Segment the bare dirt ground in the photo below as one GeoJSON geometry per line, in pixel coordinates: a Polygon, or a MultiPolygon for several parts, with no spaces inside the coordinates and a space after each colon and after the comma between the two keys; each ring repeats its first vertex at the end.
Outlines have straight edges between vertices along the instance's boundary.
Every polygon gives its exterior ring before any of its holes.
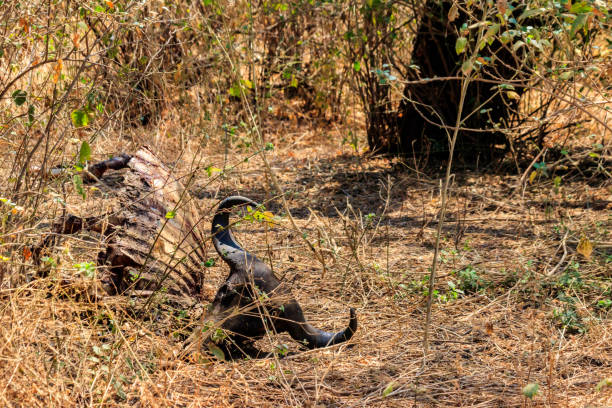
{"type": "MultiPolygon", "coordinates": [[[[24,279],[33,266],[29,260],[15,260],[11,267],[5,267],[0,289],[0,406],[125,406],[244,407],[267,406],[352,407],[467,406],[612,406],[612,391],[605,382],[612,374],[612,236],[612,185],[609,180],[568,174],[557,187],[550,174],[520,184],[520,175],[471,172],[455,175],[441,245],[441,258],[435,287],[430,351],[423,355],[427,278],[431,266],[440,204],[440,179],[409,169],[396,161],[367,157],[340,143],[342,131],[332,128],[314,131],[306,127],[290,129],[299,137],[289,136],[281,121],[276,135],[267,136],[276,148],[266,153],[300,231],[293,230],[258,155],[244,161],[253,152],[236,140],[226,150],[212,141],[200,151],[192,146],[181,153],[176,139],[164,139],[164,132],[135,131],[130,137],[108,137],[94,146],[95,159],[147,144],[180,175],[187,175],[197,163],[199,167],[190,189],[208,226],[215,202],[235,192],[264,203],[278,218],[278,225],[243,223],[235,230],[244,247],[270,261],[277,274],[293,284],[293,292],[313,323],[327,330],[338,330],[348,323],[348,307],[356,307],[360,327],[351,342],[322,350],[304,351],[287,336],[274,336],[260,343],[266,350],[285,343],[294,354],[284,358],[226,362],[178,359],[181,342],[156,330],[154,322],[132,318],[118,299],[95,301],[83,294],[92,280],[81,275],[75,264],[96,259],[101,243],[83,233],[66,239],[54,251],[56,263],[46,279],[24,279]],[[540,388],[532,400],[523,395],[523,387],[534,382],[540,388]],[[301,236],[313,242],[318,253],[315,257],[301,236]],[[221,169],[236,165],[221,176],[207,165],[221,169]]],[[[51,219],[62,208],[53,197],[65,197],[72,212],[86,211],[97,203],[83,201],[68,182],[65,193],[56,184],[49,189],[45,211],[51,219]]],[[[206,270],[214,289],[229,271],[207,242],[214,265],[206,270]]],[[[27,232],[33,243],[44,228],[27,232]]]]}

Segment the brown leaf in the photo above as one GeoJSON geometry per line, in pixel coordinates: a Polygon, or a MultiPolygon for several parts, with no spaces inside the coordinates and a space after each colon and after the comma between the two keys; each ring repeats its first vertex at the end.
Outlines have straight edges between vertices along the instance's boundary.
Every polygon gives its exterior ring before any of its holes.
{"type": "Polygon", "coordinates": [[[54,74],[52,79],[53,81],[53,83],[57,83],[59,81],[61,74],[62,69],[63,67],[63,63],[62,59],[58,59],[58,60],[54,68],[54,74]]]}
{"type": "Polygon", "coordinates": [[[499,12],[502,16],[505,15],[505,14],[507,10],[507,1],[505,0],[497,0],[497,8],[499,12]]]}
{"type": "Polygon", "coordinates": [[[506,95],[509,99],[518,100],[520,99],[520,97],[518,93],[513,91],[509,91],[505,93],[507,94],[506,95]]]}
{"type": "Polygon", "coordinates": [[[23,256],[25,261],[26,261],[31,258],[32,254],[32,252],[29,247],[28,248],[27,246],[23,248],[23,256]]]}
{"type": "Polygon", "coordinates": [[[576,250],[579,254],[583,255],[586,259],[590,259],[594,248],[592,243],[584,236],[582,236],[580,240],[576,250]]]}
{"type": "Polygon", "coordinates": [[[28,34],[29,32],[29,23],[27,19],[22,17],[22,18],[19,19],[19,23],[25,33],[28,34]]]}
{"type": "Polygon", "coordinates": [[[453,2],[453,4],[450,9],[448,15],[448,20],[449,22],[453,22],[458,16],[459,14],[458,7],[456,2],[453,2]]]}

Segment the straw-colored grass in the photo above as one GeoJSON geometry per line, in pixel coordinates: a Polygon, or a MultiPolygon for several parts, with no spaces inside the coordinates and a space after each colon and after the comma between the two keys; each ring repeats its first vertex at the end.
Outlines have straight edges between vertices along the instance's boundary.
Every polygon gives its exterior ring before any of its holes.
{"type": "MultiPolygon", "coordinates": [[[[3,22],[0,62],[3,98],[0,102],[0,198],[15,202],[0,202],[0,407],[290,407],[531,406],[612,407],[612,187],[609,168],[578,169],[576,164],[610,164],[609,69],[600,58],[580,65],[580,82],[562,82],[574,94],[547,118],[558,133],[540,147],[582,148],[549,160],[544,149],[538,159],[551,165],[549,174],[512,158],[499,174],[480,163],[480,171],[458,172],[452,180],[435,287],[429,353],[422,354],[429,270],[432,264],[440,204],[440,170],[413,170],[414,160],[372,158],[364,151],[365,119],[354,78],[358,66],[342,46],[347,28],[336,22],[358,16],[356,2],[320,2],[311,27],[308,15],[295,17],[300,24],[281,30],[292,10],[273,16],[270,2],[117,2],[96,0],[84,3],[40,1],[0,3],[3,22]],[[215,203],[236,192],[262,203],[278,217],[276,225],[243,222],[234,229],[243,246],[267,261],[291,288],[312,324],[325,330],[340,330],[348,323],[349,307],[356,308],[360,327],[350,342],[319,350],[305,351],[285,334],[268,336],[257,344],[267,351],[286,343],[289,357],[219,362],[204,350],[184,356],[183,337],[175,332],[176,316],[155,306],[135,316],[131,298],[101,296],[96,278],[75,265],[95,262],[105,243],[98,235],[86,232],[60,238],[37,266],[28,248],[37,245],[64,212],[84,215],[106,210],[90,189],[84,200],[69,179],[47,180],[40,171],[61,164],[74,165],[82,141],[90,142],[93,161],[147,145],[185,182],[208,230],[215,203]],[[290,69],[301,65],[312,89],[307,103],[293,94],[290,69]],[[70,119],[75,110],[92,115],[87,127],[70,119]],[[523,389],[537,383],[539,391],[529,399],[523,389]],[[259,153],[269,141],[275,149],[264,151],[270,168],[259,153]],[[250,75],[266,80],[253,86],[250,75]],[[19,105],[19,90],[28,94],[19,105]],[[303,26],[304,41],[296,36],[303,26]]],[[[207,279],[205,303],[210,301],[229,271],[206,241],[214,265],[204,269],[207,279]]],[[[539,90],[554,94],[554,82],[530,93],[536,101],[539,90]]],[[[525,123],[539,135],[539,117],[525,123]]],[[[583,58],[576,48],[558,58],[583,58]]],[[[403,83],[397,80],[392,98],[403,94],[403,83]]],[[[195,313],[186,323],[199,323],[195,313]]],[[[553,64],[565,68],[565,60],[553,64]]]]}
{"type": "MultiPolygon", "coordinates": [[[[395,167],[387,160],[362,157],[304,127],[298,143],[278,143],[269,158],[298,225],[326,261],[324,266],[315,258],[297,232],[291,230],[257,157],[212,183],[204,170],[196,175],[197,204],[206,212],[218,198],[237,192],[263,202],[281,219],[277,228],[243,222],[236,230],[244,246],[271,262],[276,272],[292,284],[293,292],[314,325],[336,331],[347,323],[349,306],[357,308],[360,329],[349,343],[321,350],[305,351],[285,335],[260,341],[262,348],[272,350],[276,344],[287,344],[294,354],[286,358],[225,362],[179,358],[181,342],[161,331],[154,320],[131,318],[125,300],[109,298],[93,301],[84,294],[92,281],[81,277],[73,266],[78,261],[95,260],[100,243],[85,234],[65,238],[52,254],[62,261],[48,277],[24,279],[34,266],[17,258],[2,264],[4,275],[0,290],[0,404],[6,406],[396,406],[607,406],[612,400],[609,388],[595,389],[612,371],[611,308],[596,307],[598,300],[610,299],[610,181],[567,180],[555,194],[551,183],[544,179],[514,190],[518,177],[471,173],[455,178],[444,235],[429,353],[424,359],[422,349],[426,284],[439,208],[439,181],[395,167]],[[590,260],[575,251],[581,236],[596,244],[590,260]],[[528,383],[538,383],[539,391],[532,401],[521,392],[528,383]],[[564,326],[558,315],[573,312],[576,318],[564,326]],[[454,298],[449,282],[465,290],[454,298]],[[556,267],[565,250],[567,254],[560,267],[556,267]],[[470,267],[474,275],[460,275],[470,267]]],[[[219,259],[207,272],[213,289],[221,283],[228,269],[219,259]]],[[[214,145],[199,153],[211,164],[222,168],[223,156],[214,145]]],[[[94,147],[97,156],[114,151],[110,138],[94,147]]],[[[180,175],[189,172],[190,152],[185,153],[175,172],[180,175]]],[[[74,210],[87,204],[68,187],[67,195],[74,210]]],[[[152,146],[164,159],[165,141],[152,146]]]]}

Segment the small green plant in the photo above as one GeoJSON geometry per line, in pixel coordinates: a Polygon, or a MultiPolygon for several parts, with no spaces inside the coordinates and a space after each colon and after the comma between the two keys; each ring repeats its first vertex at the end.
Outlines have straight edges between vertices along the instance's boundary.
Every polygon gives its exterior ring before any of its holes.
{"type": "Polygon", "coordinates": [[[276,352],[282,356],[288,355],[287,354],[289,349],[287,345],[285,344],[280,344],[276,346],[276,352]]]}
{"type": "Polygon", "coordinates": [[[454,282],[452,281],[448,281],[447,285],[449,286],[448,296],[453,300],[457,299],[460,295],[464,295],[464,291],[458,288],[454,282]]]}
{"type": "MultiPolygon", "coordinates": [[[[127,396],[120,381],[116,380],[118,379],[113,379],[112,383],[115,390],[118,398],[123,401],[127,400],[127,396]]],[[[120,376],[120,380],[124,382],[126,382],[125,378],[124,376],[120,376]]]]}
{"type": "Polygon", "coordinates": [[[84,262],[82,263],[78,263],[74,265],[78,272],[89,278],[93,278],[95,274],[95,264],[91,262],[84,262]]]}
{"type": "Polygon", "coordinates": [[[273,373],[268,376],[268,380],[273,382],[277,380],[277,378],[275,374],[274,373],[276,370],[277,366],[275,362],[271,362],[269,366],[270,372],[273,373]]]}
{"type": "Polygon", "coordinates": [[[395,383],[393,381],[389,383],[382,392],[382,397],[385,398],[389,396],[393,391],[395,383]]]}
{"type": "Polygon", "coordinates": [[[117,326],[115,321],[113,317],[109,313],[103,312],[96,316],[94,320],[95,324],[99,324],[107,326],[109,330],[113,333],[117,333],[117,326]]]}
{"type": "Polygon", "coordinates": [[[453,260],[457,257],[458,253],[455,249],[445,250],[447,249],[442,249],[440,252],[439,259],[441,263],[445,264],[453,260]]]}
{"type": "Polygon", "coordinates": [[[470,252],[472,249],[470,239],[465,239],[463,247],[463,250],[466,252],[470,252]]]}
{"type": "Polygon", "coordinates": [[[217,343],[222,341],[224,340],[228,337],[225,331],[226,330],[220,329],[222,328],[217,328],[214,332],[211,337],[212,340],[217,343]]]}
{"type": "Polygon", "coordinates": [[[48,265],[52,268],[56,268],[57,267],[57,263],[55,259],[51,257],[47,256],[45,256],[41,258],[42,262],[48,265]]]}
{"type": "Polygon", "coordinates": [[[459,288],[466,293],[474,293],[483,288],[484,286],[484,280],[480,277],[475,269],[471,265],[459,271],[458,271],[457,275],[459,280],[459,288]]]}
{"type": "Polygon", "coordinates": [[[80,175],[74,173],[72,181],[76,191],[81,195],[82,199],[85,200],[87,195],[85,190],[83,186],[83,181],[80,175]]]}
{"type": "Polygon", "coordinates": [[[524,395],[530,399],[534,399],[532,398],[537,394],[539,389],[539,385],[536,383],[531,383],[527,385],[522,389],[523,396],[524,395]]]}
{"type": "Polygon", "coordinates": [[[371,225],[376,216],[376,214],[374,213],[368,213],[368,214],[364,216],[366,226],[371,225]]]}
{"type": "Polygon", "coordinates": [[[583,324],[575,309],[574,305],[568,303],[562,308],[558,308],[553,311],[553,317],[562,328],[566,330],[566,332],[571,334],[578,333],[584,333],[586,329],[583,324]]]}
{"type": "Polygon", "coordinates": [[[257,292],[259,301],[262,303],[264,303],[270,300],[270,298],[268,294],[264,291],[260,290],[259,288],[255,288],[257,292]]]}
{"type": "Polygon", "coordinates": [[[355,152],[358,152],[358,144],[359,142],[357,134],[349,130],[348,132],[348,136],[344,136],[343,140],[342,141],[342,145],[346,144],[347,143],[352,147],[355,152]]]}
{"type": "Polygon", "coordinates": [[[561,275],[558,280],[557,284],[560,288],[567,289],[573,288],[577,289],[582,288],[584,284],[580,272],[580,264],[577,262],[571,262],[561,275]]]}

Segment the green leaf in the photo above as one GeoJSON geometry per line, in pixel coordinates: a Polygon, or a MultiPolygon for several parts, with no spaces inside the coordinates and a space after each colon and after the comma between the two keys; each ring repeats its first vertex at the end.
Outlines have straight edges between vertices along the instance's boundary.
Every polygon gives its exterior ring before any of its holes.
{"type": "Polygon", "coordinates": [[[509,31],[505,31],[501,34],[500,38],[500,42],[501,40],[502,44],[506,44],[511,41],[513,37],[511,33],[509,31]]]}
{"type": "Polygon", "coordinates": [[[229,88],[228,92],[230,95],[231,96],[238,98],[242,97],[241,96],[241,92],[240,85],[239,83],[235,83],[232,87],[229,88]]]}
{"type": "Polygon", "coordinates": [[[602,379],[597,385],[595,389],[598,391],[598,392],[607,387],[611,387],[612,385],[612,377],[609,377],[602,379]]]}
{"type": "Polygon", "coordinates": [[[357,61],[356,60],[353,64],[353,68],[355,72],[360,72],[361,68],[361,66],[359,62],[357,61]]]}
{"type": "Polygon", "coordinates": [[[78,110],[74,110],[71,114],[71,120],[73,124],[76,128],[83,127],[87,126],[89,124],[90,120],[89,116],[85,110],[81,109],[76,109],[78,110]]]}
{"type": "Polygon", "coordinates": [[[169,211],[165,214],[165,218],[167,219],[171,219],[175,218],[176,214],[176,212],[174,211],[169,211]]]}
{"type": "Polygon", "coordinates": [[[274,146],[273,143],[269,142],[267,142],[264,148],[264,150],[269,151],[274,150],[274,146]]]}
{"type": "Polygon", "coordinates": [[[456,52],[458,55],[464,52],[465,48],[467,44],[467,38],[465,37],[459,37],[456,42],[455,47],[456,52]]]}
{"type": "Polygon", "coordinates": [[[34,105],[29,105],[28,110],[28,120],[26,124],[29,128],[34,123],[34,119],[35,109],[34,105]]]}
{"type": "Polygon", "coordinates": [[[209,258],[205,263],[204,261],[204,266],[207,267],[211,267],[215,265],[215,259],[213,258],[209,258]]]}
{"type": "Polygon", "coordinates": [[[209,348],[210,352],[218,359],[222,361],[225,361],[225,355],[223,351],[217,346],[213,345],[212,344],[209,348]]]}
{"type": "Polygon", "coordinates": [[[87,141],[83,141],[80,148],[79,153],[79,164],[83,165],[84,164],[90,159],[91,153],[91,149],[87,141]]]}
{"type": "Polygon", "coordinates": [[[90,278],[94,276],[95,274],[95,264],[91,262],[82,262],[84,263],[79,263],[74,265],[78,270],[81,273],[90,278]]]}
{"type": "Polygon", "coordinates": [[[205,169],[206,173],[207,171],[208,177],[211,177],[214,172],[221,172],[222,170],[222,169],[214,167],[215,166],[209,166],[205,169]]]}
{"type": "Polygon", "coordinates": [[[382,392],[382,397],[384,398],[388,396],[393,391],[395,383],[394,382],[390,382],[387,386],[382,392]]]}
{"type": "Polygon", "coordinates": [[[285,356],[287,353],[289,349],[287,345],[285,344],[281,344],[276,346],[277,351],[281,356],[285,356]]]}
{"type": "Polygon", "coordinates": [[[575,19],[571,27],[570,33],[570,37],[573,38],[578,31],[579,30],[584,26],[587,20],[587,14],[578,14],[575,19]]]}
{"type": "Polygon", "coordinates": [[[20,90],[20,89],[13,92],[12,97],[13,100],[16,105],[19,106],[23,105],[25,103],[27,94],[26,91],[20,90]]]}
{"type": "Polygon", "coordinates": [[[290,83],[290,87],[297,88],[298,86],[298,81],[294,74],[293,76],[292,74],[291,82],[290,83]]]}
{"type": "Polygon", "coordinates": [[[493,37],[498,33],[500,28],[500,24],[498,23],[491,25],[487,31],[484,36],[484,39],[485,41],[490,39],[493,40],[493,37]]]}
{"type": "Polygon", "coordinates": [[[83,188],[83,182],[81,177],[77,174],[76,173],[73,177],[73,183],[77,192],[81,195],[84,200],[86,199],[86,193],[84,189],[83,188]]]}
{"type": "Polygon", "coordinates": [[[537,394],[539,389],[539,385],[535,383],[531,383],[527,385],[522,389],[523,395],[531,399],[537,394]]]}
{"type": "Polygon", "coordinates": [[[577,14],[588,13],[594,10],[593,9],[592,7],[588,5],[586,1],[580,1],[582,2],[577,2],[572,5],[569,12],[573,14],[577,14]]]}
{"type": "Polygon", "coordinates": [[[462,73],[466,76],[470,74],[473,68],[473,64],[471,60],[466,60],[462,65],[461,69],[462,73]]]}
{"type": "Polygon", "coordinates": [[[531,9],[525,10],[518,19],[518,21],[521,21],[525,19],[539,15],[544,13],[548,10],[545,8],[537,8],[535,9],[531,9]]]}

